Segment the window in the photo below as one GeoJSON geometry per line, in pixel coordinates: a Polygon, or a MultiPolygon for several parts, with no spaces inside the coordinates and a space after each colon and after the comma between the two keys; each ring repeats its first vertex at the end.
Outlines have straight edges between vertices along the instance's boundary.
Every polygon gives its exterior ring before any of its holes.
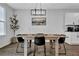
{"type": "Polygon", "coordinates": [[[5,35],[5,11],[3,7],[0,7],[0,35],[5,35]]]}

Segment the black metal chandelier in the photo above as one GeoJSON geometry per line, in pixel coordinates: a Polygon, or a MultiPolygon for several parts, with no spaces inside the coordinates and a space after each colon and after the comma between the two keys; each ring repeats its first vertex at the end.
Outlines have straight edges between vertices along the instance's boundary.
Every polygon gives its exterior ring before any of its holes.
{"type": "Polygon", "coordinates": [[[43,9],[42,10],[41,5],[40,3],[40,8],[31,9],[31,15],[38,16],[46,16],[46,9],[43,9]]]}

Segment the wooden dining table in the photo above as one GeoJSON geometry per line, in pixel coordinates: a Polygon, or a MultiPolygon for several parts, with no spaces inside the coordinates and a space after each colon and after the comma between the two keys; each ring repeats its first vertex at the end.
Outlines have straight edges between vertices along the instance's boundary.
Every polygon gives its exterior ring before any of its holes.
{"type": "MultiPolygon", "coordinates": [[[[65,37],[65,35],[63,34],[44,34],[45,38],[45,40],[55,40],[55,56],[58,56],[59,54],[59,48],[58,39],[61,37],[65,37]]],[[[17,37],[23,37],[24,39],[24,56],[27,56],[27,43],[28,45],[27,40],[34,40],[34,39],[36,35],[37,34],[18,34],[17,37]]]]}

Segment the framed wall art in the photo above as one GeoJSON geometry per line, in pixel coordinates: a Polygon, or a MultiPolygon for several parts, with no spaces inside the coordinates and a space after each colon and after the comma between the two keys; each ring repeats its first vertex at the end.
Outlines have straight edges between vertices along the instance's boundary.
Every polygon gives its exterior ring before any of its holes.
{"type": "Polygon", "coordinates": [[[44,17],[36,17],[32,18],[32,25],[46,25],[46,18],[44,17]]]}

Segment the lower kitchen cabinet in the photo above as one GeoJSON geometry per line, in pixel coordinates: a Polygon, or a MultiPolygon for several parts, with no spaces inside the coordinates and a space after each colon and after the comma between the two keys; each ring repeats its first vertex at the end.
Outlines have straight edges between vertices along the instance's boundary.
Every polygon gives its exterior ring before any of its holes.
{"type": "Polygon", "coordinates": [[[79,45],[79,32],[65,32],[66,38],[66,43],[73,45],[79,45]]]}

